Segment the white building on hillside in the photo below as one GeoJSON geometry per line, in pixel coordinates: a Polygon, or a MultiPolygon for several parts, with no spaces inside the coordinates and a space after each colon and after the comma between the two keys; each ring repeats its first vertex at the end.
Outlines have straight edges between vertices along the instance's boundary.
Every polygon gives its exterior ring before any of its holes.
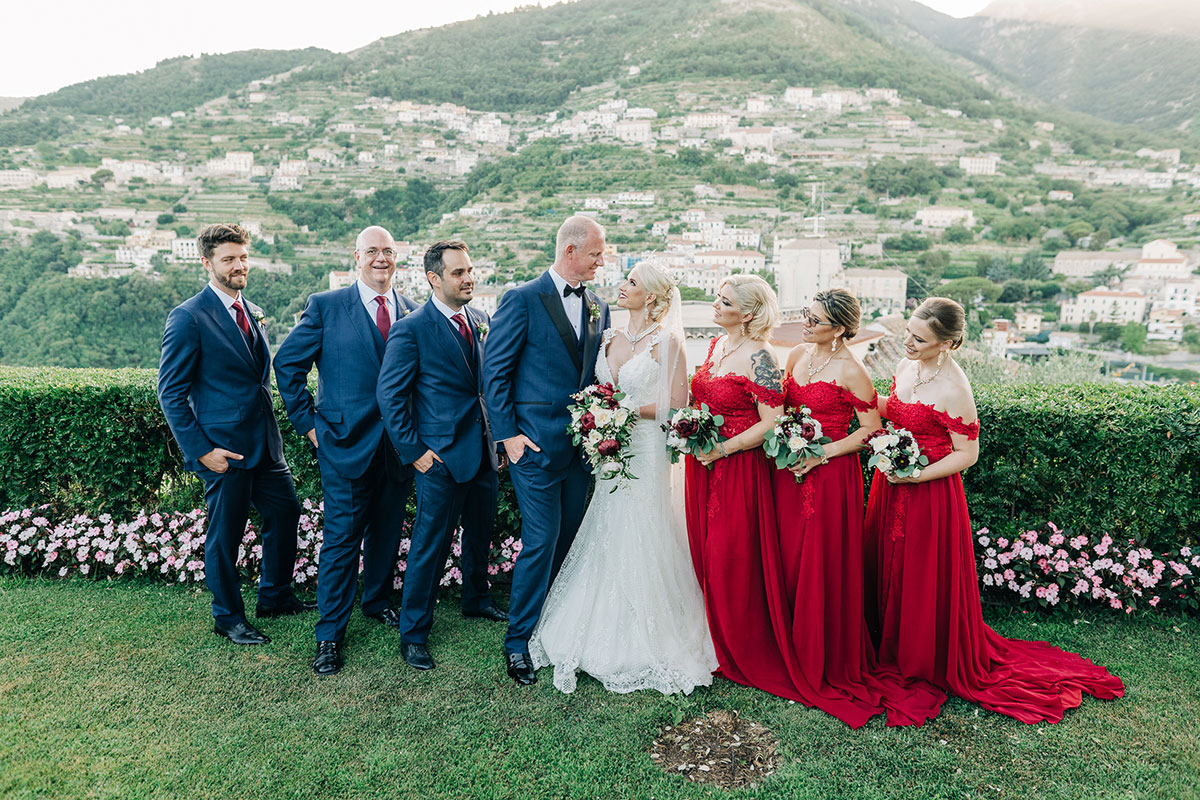
{"type": "Polygon", "coordinates": [[[1147,297],[1139,292],[1128,292],[1099,287],[1078,295],[1074,301],[1062,305],[1062,323],[1076,325],[1087,322],[1108,322],[1122,324],[1130,322],[1142,322],[1146,316],[1147,297]]]}
{"type": "Polygon", "coordinates": [[[794,239],[777,244],[775,256],[775,269],[780,306],[784,309],[796,309],[808,306],[816,293],[833,287],[842,267],[841,250],[834,241],[823,239],[794,239]]]}
{"type": "Polygon", "coordinates": [[[924,228],[944,229],[959,224],[971,229],[975,223],[973,211],[958,207],[936,206],[929,206],[918,211],[916,218],[924,228]]]}
{"type": "Polygon", "coordinates": [[[877,309],[886,314],[899,312],[905,307],[908,277],[901,271],[893,269],[877,269],[849,268],[842,271],[840,275],[841,287],[847,289],[857,296],[865,314],[877,309]]]}
{"type": "Polygon", "coordinates": [[[959,167],[969,176],[986,176],[995,175],[999,161],[999,156],[992,154],[964,156],[959,157],[959,167]]]}
{"type": "Polygon", "coordinates": [[[1088,278],[1111,267],[1125,269],[1137,261],[1141,255],[1139,250],[1126,250],[1111,252],[1079,250],[1064,250],[1056,254],[1052,269],[1054,273],[1070,278],[1088,278]]]}

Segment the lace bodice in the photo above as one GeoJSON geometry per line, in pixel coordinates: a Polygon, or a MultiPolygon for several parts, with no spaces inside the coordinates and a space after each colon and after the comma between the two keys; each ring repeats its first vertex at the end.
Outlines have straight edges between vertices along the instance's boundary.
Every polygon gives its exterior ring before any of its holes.
{"type": "Polygon", "coordinates": [[[849,433],[849,425],[856,412],[869,410],[877,407],[877,397],[873,397],[870,402],[864,402],[847,389],[831,381],[812,381],[801,386],[790,373],[785,377],[783,385],[786,409],[790,410],[804,406],[808,407],[815,419],[821,423],[823,433],[834,441],[844,438],[849,433]]]}
{"type": "Polygon", "coordinates": [[[615,329],[608,329],[604,333],[601,349],[601,358],[597,359],[596,378],[599,383],[610,382],[618,386],[616,377],[620,379],[619,388],[638,406],[650,405],[656,402],[660,364],[652,355],[653,346],[660,343],[664,335],[661,331],[654,335],[651,346],[635,354],[621,366],[618,376],[613,375],[607,358],[607,348],[612,338],[620,332],[615,329]]]}
{"type": "Polygon", "coordinates": [[[953,448],[950,433],[959,433],[973,440],[978,439],[980,428],[979,420],[969,424],[957,417],[953,417],[926,404],[916,401],[909,403],[903,402],[897,397],[894,377],[887,403],[887,417],[895,427],[908,429],[914,434],[922,453],[928,456],[931,463],[949,455],[953,448]]]}
{"type": "Polygon", "coordinates": [[[706,359],[691,379],[691,392],[694,399],[694,405],[707,404],[712,413],[722,415],[725,420],[719,433],[727,439],[748,429],[760,421],[757,406],[760,402],[777,408],[784,402],[784,393],[772,391],[757,385],[747,377],[737,374],[727,374],[714,377],[711,373],[711,361],[713,350],[718,339],[714,338],[711,342],[706,359]]]}

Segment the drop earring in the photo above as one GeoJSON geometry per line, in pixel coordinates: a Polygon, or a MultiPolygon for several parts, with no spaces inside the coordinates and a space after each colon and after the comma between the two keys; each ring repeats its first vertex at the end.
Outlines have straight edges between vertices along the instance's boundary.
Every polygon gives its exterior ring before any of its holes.
{"type": "Polygon", "coordinates": [[[938,367],[941,367],[945,359],[946,351],[942,350],[939,354],[937,361],[938,367]]]}

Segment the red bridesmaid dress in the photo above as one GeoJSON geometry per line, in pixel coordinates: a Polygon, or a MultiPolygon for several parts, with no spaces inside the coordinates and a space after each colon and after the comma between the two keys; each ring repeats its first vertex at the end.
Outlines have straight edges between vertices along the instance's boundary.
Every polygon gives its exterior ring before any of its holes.
{"type": "MultiPolygon", "coordinates": [[[[877,640],[877,665],[880,673],[896,673],[904,679],[924,681],[988,709],[1028,723],[1061,721],[1066,710],[1081,705],[1083,693],[1107,700],[1123,696],[1123,681],[1087,659],[1043,642],[1003,638],[983,622],[971,528],[961,476],[957,474],[917,484],[893,485],[877,472],[871,488],[865,521],[867,586],[876,596],[868,605],[868,621],[877,640]]],[[[951,432],[977,439],[979,422],[969,424],[920,402],[903,403],[896,397],[894,379],[886,414],[896,427],[909,429],[932,464],[952,452],[951,432]]],[[[945,698],[943,693],[921,708],[909,703],[902,709],[889,708],[888,725],[920,724],[937,714],[945,698]]]]}
{"type": "MultiPolygon", "coordinates": [[[[696,574],[704,594],[706,611],[719,666],[716,673],[736,682],[791,699],[803,699],[791,679],[789,668],[776,642],[764,568],[764,551],[776,549],[777,533],[772,494],[773,465],[758,447],[718,459],[710,470],[690,456],[685,461],[685,500],[689,544],[696,574]]],[[[710,372],[714,338],[705,361],[692,378],[691,389],[696,405],[705,404],[724,419],[720,432],[727,439],[759,423],[758,403],[781,406],[784,395],[761,387],[741,375],[731,374],[714,377],[710,372]]],[[[771,591],[778,595],[777,579],[773,577],[771,591]]]]}

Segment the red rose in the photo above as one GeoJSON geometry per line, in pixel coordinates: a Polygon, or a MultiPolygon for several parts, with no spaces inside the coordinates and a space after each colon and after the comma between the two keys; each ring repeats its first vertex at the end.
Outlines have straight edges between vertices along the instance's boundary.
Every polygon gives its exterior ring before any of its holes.
{"type": "Polygon", "coordinates": [[[686,419],[675,423],[674,428],[676,434],[683,438],[689,438],[697,434],[699,429],[699,424],[694,420],[686,419]]]}
{"type": "Polygon", "coordinates": [[[595,429],[596,425],[594,417],[591,412],[585,412],[580,419],[581,430],[587,432],[595,429]]]}
{"type": "Polygon", "coordinates": [[[801,436],[807,440],[811,441],[815,438],[816,432],[815,426],[810,423],[803,423],[800,427],[801,436]]]}
{"type": "Polygon", "coordinates": [[[616,454],[620,450],[620,445],[618,441],[614,439],[605,439],[598,444],[597,449],[602,456],[611,456],[616,454]]]}

